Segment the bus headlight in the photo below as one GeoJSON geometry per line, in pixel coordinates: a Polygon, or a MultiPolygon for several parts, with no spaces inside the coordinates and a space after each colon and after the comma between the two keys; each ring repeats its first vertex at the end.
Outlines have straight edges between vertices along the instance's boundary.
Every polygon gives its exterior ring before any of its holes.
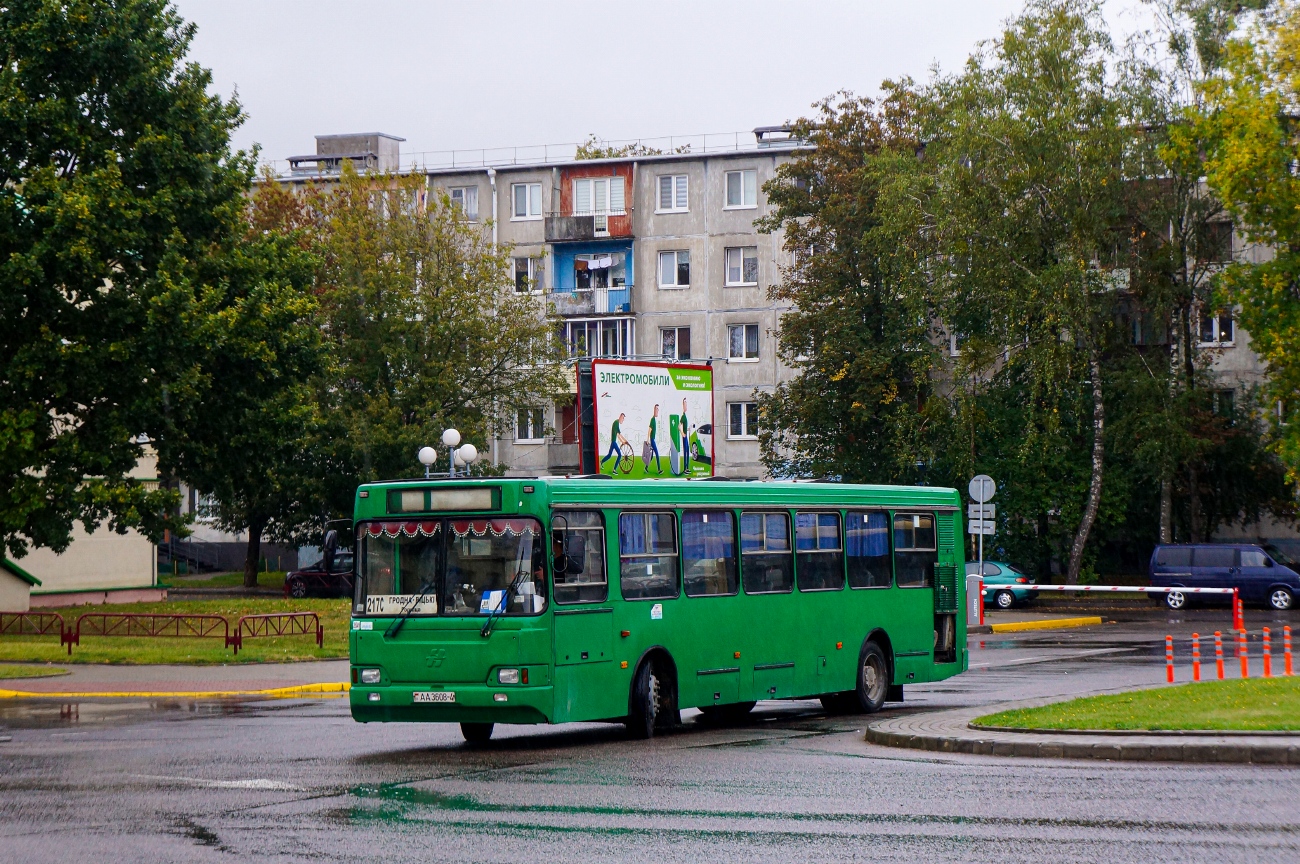
{"type": "Polygon", "coordinates": [[[363,684],[379,684],[381,680],[381,671],[378,669],[364,669],[360,671],[360,682],[363,684]]]}
{"type": "Polygon", "coordinates": [[[498,673],[498,681],[502,684],[518,684],[520,679],[520,671],[516,668],[507,668],[505,669],[500,669],[498,673]]]}

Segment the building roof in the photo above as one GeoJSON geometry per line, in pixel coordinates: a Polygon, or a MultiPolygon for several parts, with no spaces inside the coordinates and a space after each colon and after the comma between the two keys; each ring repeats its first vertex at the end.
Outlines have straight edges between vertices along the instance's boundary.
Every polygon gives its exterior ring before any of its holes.
{"type": "Polygon", "coordinates": [[[5,570],[32,586],[38,586],[42,584],[40,580],[23,569],[6,557],[0,557],[0,570],[5,570]]]}

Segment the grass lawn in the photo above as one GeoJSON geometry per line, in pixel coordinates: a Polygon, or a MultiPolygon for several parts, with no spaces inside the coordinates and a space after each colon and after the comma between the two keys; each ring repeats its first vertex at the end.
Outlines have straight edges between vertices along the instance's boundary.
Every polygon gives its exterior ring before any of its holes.
{"type": "MultiPolygon", "coordinates": [[[[178,576],[165,573],[159,573],[159,587],[179,589],[192,588],[204,589],[211,588],[234,588],[243,586],[243,571],[231,573],[215,574],[203,577],[191,576],[178,576]]],[[[285,571],[258,572],[257,586],[264,589],[283,590],[285,571]]]]}
{"type": "Polygon", "coordinates": [[[0,664],[0,680],[10,679],[50,677],[67,674],[67,669],[48,665],[26,665],[0,664]]]}
{"type": "Polygon", "coordinates": [[[225,646],[223,638],[115,637],[84,636],[69,655],[56,636],[0,636],[0,661],[136,664],[221,664],[343,658],[348,657],[348,629],[350,625],[350,599],[293,599],[232,597],[231,598],[71,607],[57,610],[71,628],[77,617],[85,613],[133,613],[218,614],[226,617],[232,628],[240,615],[312,610],[319,616],[324,629],[324,646],[317,648],[314,635],[268,638],[246,638],[238,655],[225,646]]]}
{"type": "Polygon", "coordinates": [[[1057,729],[1241,730],[1246,731],[1300,730],[1300,677],[1201,682],[1118,694],[1087,697],[1037,708],[1007,711],[981,717],[974,721],[975,725],[1057,729]]]}

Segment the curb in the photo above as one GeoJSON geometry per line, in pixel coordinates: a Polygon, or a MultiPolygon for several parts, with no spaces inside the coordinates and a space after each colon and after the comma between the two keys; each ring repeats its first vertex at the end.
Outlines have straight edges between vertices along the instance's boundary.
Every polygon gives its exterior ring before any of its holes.
{"type": "Polygon", "coordinates": [[[309,696],[340,696],[349,692],[350,684],[346,682],[309,684],[257,690],[194,691],[104,691],[58,692],[21,691],[0,689],[0,699],[28,698],[32,699],[139,698],[191,698],[195,699],[252,696],[267,698],[297,698],[309,696]]]}
{"type": "Polygon", "coordinates": [[[1232,763],[1300,765],[1300,745],[1182,744],[1050,742],[1008,741],[996,739],[912,735],[881,731],[868,726],[865,738],[868,742],[884,746],[940,752],[978,755],[1068,759],[1100,759],[1114,761],[1155,761],[1201,763],[1232,763]]]}
{"type": "Polygon", "coordinates": [[[1069,628],[1087,626],[1101,625],[1103,621],[1100,616],[1088,616],[1086,617],[1078,617],[1002,623],[987,625],[991,633],[1000,633],[1069,628]]]}

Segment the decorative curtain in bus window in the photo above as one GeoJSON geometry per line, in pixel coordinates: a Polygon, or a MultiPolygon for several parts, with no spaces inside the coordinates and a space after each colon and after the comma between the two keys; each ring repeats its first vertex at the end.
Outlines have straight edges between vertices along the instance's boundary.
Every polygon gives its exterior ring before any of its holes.
{"type": "Polygon", "coordinates": [[[738,579],[733,513],[726,511],[685,511],[682,516],[683,589],[688,596],[733,595],[737,593],[738,579]]]}
{"type": "Polygon", "coordinates": [[[898,587],[932,587],[934,583],[934,568],[937,561],[937,551],[934,518],[931,514],[900,514],[894,516],[894,538],[896,579],[898,587]]]}
{"type": "Polygon", "coordinates": [[[438,610],[437,589],[439,547],[441,542],[441,522],[435,521],[375,522],[364,526],[360,532],[362,541],[362,573],[364,589],[364,613],[372,615],[436,614],[438,610]]]}
{"type": "Polygon", "coordinates": [[[884,512],[848,512],[845,525],[848,583],[852,588],[889,587],[892,580],[892,566],[890,558],[888,514],[884,512]]]}
{"type": "Polygon", "coordinates": [[[833,590],[842,589],[844,584],[844,565],[840,534],[839,514],[834,513],[797,513],[796,518],[796,569],[800,591],[833,590]]]}
{"type": "Polygon", "coordinates": [[[742,582],[746,593],[787,593],[793,591],[793,558],[791,548],[788,513],[741,513],[742,582]]]}
{"type": "Polygon", "coordinates": [[[565,511],[552,516],[552,552],[554,579],[554,596],[557,603],[601,602],[607,599],[608,586],[606,573],[604,524],[602,514],[596,511],[565,511]]]}
{"type": "Polygon", "coordinates": [[[620,515],[619,525],[621,590],[624,599],[663,599],[677,596],[677,556],[675,519],[673,513],[625,513],[620,515]]]}
{"type": "Polygon", "coordinates": [[[546,601],[545,562],[540,522],[529,518],[451,519],[446,554],[446,574],[443,595],[443,612],[453,615],[486,615],[496,613],[511,615],[528,615],[543,612],[546,601]]]}

